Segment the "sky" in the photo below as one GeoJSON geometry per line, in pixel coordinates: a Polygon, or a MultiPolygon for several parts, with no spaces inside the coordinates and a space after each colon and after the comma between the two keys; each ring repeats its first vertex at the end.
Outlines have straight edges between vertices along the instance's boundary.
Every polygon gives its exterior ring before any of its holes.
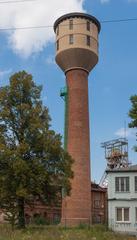
{"type": "Polygon", "coordinates": [[[8,31],[6,30],[0,31],[0,86],[5,86],[8,82],[9,77],[16,72],[24,70],[33,75],[33,78],[36,83],[43,86],[42,95],[43,103],[48,107],[52,119],[51,127],[58,133],[64,134],[64,103],[60,96],[60,89],[65,86],[65,77],[63,73],[55,63],[55,35],[53,29],[53,24],[56,19],[62,15],[71,12],[86,12],[96,17],[101,23],[101,30],[99,38],[99,62],[89,76],[89,109],[90,123],[91,155],[91,175],[93,181],[99,182],[106,167],[106,161],[104,155],[104,150],[101,146],[101,143],[110,140],[125,136],[125,124],[127,138],[129,142],[129,161],[133,164],[137,164],[137,153],[134,152],[133,147],[136,143],[135,130],[127,128],[130,121],[128,117],[128,112],[131,106],[130,99],[131,95],[137,94],[137,21],[133,21],[113,23],[102,23],[106,20],[137,18],[137,0],[70,0],[66,1],[62,0],[25,0],[24,2],[9,0],[0,0],[0,29],[19,28],[29,27],[46,26],[45,28],[40,28],[13,30],[8,31]]]}

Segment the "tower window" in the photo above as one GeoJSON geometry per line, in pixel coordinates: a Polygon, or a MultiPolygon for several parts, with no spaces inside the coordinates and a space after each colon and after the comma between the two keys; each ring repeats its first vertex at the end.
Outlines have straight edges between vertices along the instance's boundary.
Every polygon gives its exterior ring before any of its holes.
{"type": "Polygon", "coordinates": [[[70,19],[69,22],[69,29],[72,30],[73,30],[73,19],[70,19]]]}
{"type": "Polygon", "coordinates": [[[90,36],[87,35],[87,46],[90,46],[90,36]]]}
{"type": "Polygon", "coordinates": [[[135,176],[135,192],[137,192],[137,176],[135,176]]]}
{"type": "Polygon", "coordinates": [[[58,37],[59,33],[59,27],[58,25],[56,33],[58,37]]]}
{"type": "Polygon", "coordinates": [[[73,44],[74,42],[74,38],[73,34],[70,34],[69,37],[69,44],[73,44]]]}
{"type": "Polygon", "coordinates": [[[90,21],[87,21],[87,31],[90,31],[90,21]]]}
{"type": "Polygon", "coordinates": [[[59,50],[59,40],[57,40],[56,45],[56,49],[59,50]]]}

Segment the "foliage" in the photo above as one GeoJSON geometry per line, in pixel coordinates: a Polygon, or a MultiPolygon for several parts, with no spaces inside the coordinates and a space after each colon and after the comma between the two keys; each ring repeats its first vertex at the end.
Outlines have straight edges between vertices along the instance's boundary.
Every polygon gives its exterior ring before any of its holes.
{"type": "Polygon", "coordinates": [[[18,217],[17,219],[18,212],[16,206],[15,208],[15,203],[13,202],[8,202],[8,204],[7,204],[5,209],[3,209],[4,217],[4,221],[9,222],[10,222],[12,229],[13,231],[16,225],[17,221],[18,217]]]}
{"type": "Polygon", "coordinates": [[[92,239],[101,240],[134,240],[137,238],[135,237],[126,235],[118,234],[112,232],[107,230],[101,226],[96,226],[89,229],[84,229],[72,228],[66,229],[56,226],[43,226],[35,227],[37,226],[30,227],[23,231],[17,230],[13,232],[10,230],[8,226],[3,227],[2,225],[0,228],[0,240],[94,240],[92,239]]]}
{"type": "MultiPolygon", "coordinates": [[[[129,113],[129,117],[131,118],[131,122],[129,123],[129,127],[132,128],[136,128],[137,130],[137,95],[132,95],[134,96],[131,96],[130,100],[132,105],[130,110],[129,113]]],[[[137,153],[137,146],[134,147],[134,148],[137,153]]]]}
{"type": "Polygon", "coordinates": [[[40,215],[41,216],[37,216],[32,219],[33,224],[40,225],[49,225],[50,224],[48,220],[42,216],[40,215]]]}
{"type": "Polygon", "coordinates": [[[47,107],[43,106],[40,96],[42,88],[34,83],[32,76],[24,71],[14,74],[10,79],[10,85],[0,88],[0,207],[11,214],[17,212],[18,222],[18,227],[25,227],[24,205],[32,203],[37,198],[46,204],[50,204],[57,200],[62,187],[66,189],[67,194],[69,194],[70,188],[70,179],[72,176],[71,166],[73,162],[70,156],[62,149],[61,140],[61,136],[50,129],[50,116],[47,107]]]}

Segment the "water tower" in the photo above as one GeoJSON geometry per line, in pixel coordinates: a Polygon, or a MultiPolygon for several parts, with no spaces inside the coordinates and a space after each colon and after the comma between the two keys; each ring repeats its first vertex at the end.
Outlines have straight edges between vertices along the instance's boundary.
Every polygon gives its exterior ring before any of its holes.
{"type": "Polygon", "coordinates": [[[65,139],[65,146],[67,150],[73,158],[75,162],[74,161],[73,167],[74,177],[72,181],[72,185],[71,196],[63,198],[62,209],[62,224],[65,224],[69,226],[74,226],[83,223],[91,223],[91,187],[90,164],[90,149],[89,126],[88,94],[88,76],[90,72],[98,62],[98,36],[100,29],[100,23],[96,18],[88,14],[82,13],[71,13],[62,16],[58,19],[56,21],[54,25],[54,30],[56,34],[56,61],[65,74],[66,76],[66,89],[64,94],[66,102],[65,139]]]}

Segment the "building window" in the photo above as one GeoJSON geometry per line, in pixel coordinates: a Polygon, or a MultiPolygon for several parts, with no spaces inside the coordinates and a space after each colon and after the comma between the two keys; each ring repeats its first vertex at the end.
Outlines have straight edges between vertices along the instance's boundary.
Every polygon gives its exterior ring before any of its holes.
{"type": "Polygon", "coordinates": [[[129,222],[129,208],[116,208],[116,221],[121,222],[129,222]]]}
{"type": "Polygon", "coordinates": [[[101,221],[101,216],[96,214],[97,215],[93,215],[92,220],[93,223],[95,224],[99,224],[103,221],[101,221]]]}
{"type": "Polygon", "coordinates": [[[73,44],[74,43],[74,39],[73,34],[70,34],[69,37],[69,44],[73,44]]]}
{"type": "Polygon", "coordinates": [[[93,197],[94,199],[94,203],[93,201],[94,204],[94,208],[101,208],[101,196],[100,192],[95,192],[93,197]]]}
{"type": "Polygon", "coordinates": [[[129,221],[129,208],[124,208],[124,221],[129,221]]]}
{"type": "Polygon", "coordinates": [[[129,177],[116,177],[115,180],[115,191],[118,192],[129,192],[129,177]]]}
{"type": "Polygon", "coordinates": [[[72,30],[73,30],[73,20],[71,18],[69,21],[69,29],[72,30]]]}
{"type": "Polygon", "coordinates": [[[101,201],[99,200],[94,200],[94,207],[96,208],[100,208],[101,206],[101,201]]]}
{"type": "Polygon", "coordinates": [[[90,36],[87,35],[87,46],[90,46],[90,36]]]}
{"type": "Polygon", "coordinates": [[[135,220],[137,223],[137,206],[135,209],[135,220]]]}
{"type": "Polygon", "coordinates": [[[117,208],[116,211],[116,221],[122,221],[122,208],[117,208]]]}
{"type": "Polygon", "coordinates": [[[135,176],[135,192],[137,192],[137,176],[135,176]]]}
{"type": "Polygon", "coordinates": [[[53,223],[55,224],[59,224],[60,220],[61,216],[60,218],[60,214],[56,213],[54,213],[53,216],[53,223]]]}
{"type": "Polygon", "coordinates": [[[57,40],[56,45],[56,49],[59,50],[59,40],[57,40]]]}
{"type": "Polygon", "coordinates": [[[87,21],[87,31],[90,31],[90,21],[87,21]]]}
{"type": "Polygon", "coordinates": [[[59,27],[58,25],[56,32],[57,36],[59,35],[59,27]]]}

